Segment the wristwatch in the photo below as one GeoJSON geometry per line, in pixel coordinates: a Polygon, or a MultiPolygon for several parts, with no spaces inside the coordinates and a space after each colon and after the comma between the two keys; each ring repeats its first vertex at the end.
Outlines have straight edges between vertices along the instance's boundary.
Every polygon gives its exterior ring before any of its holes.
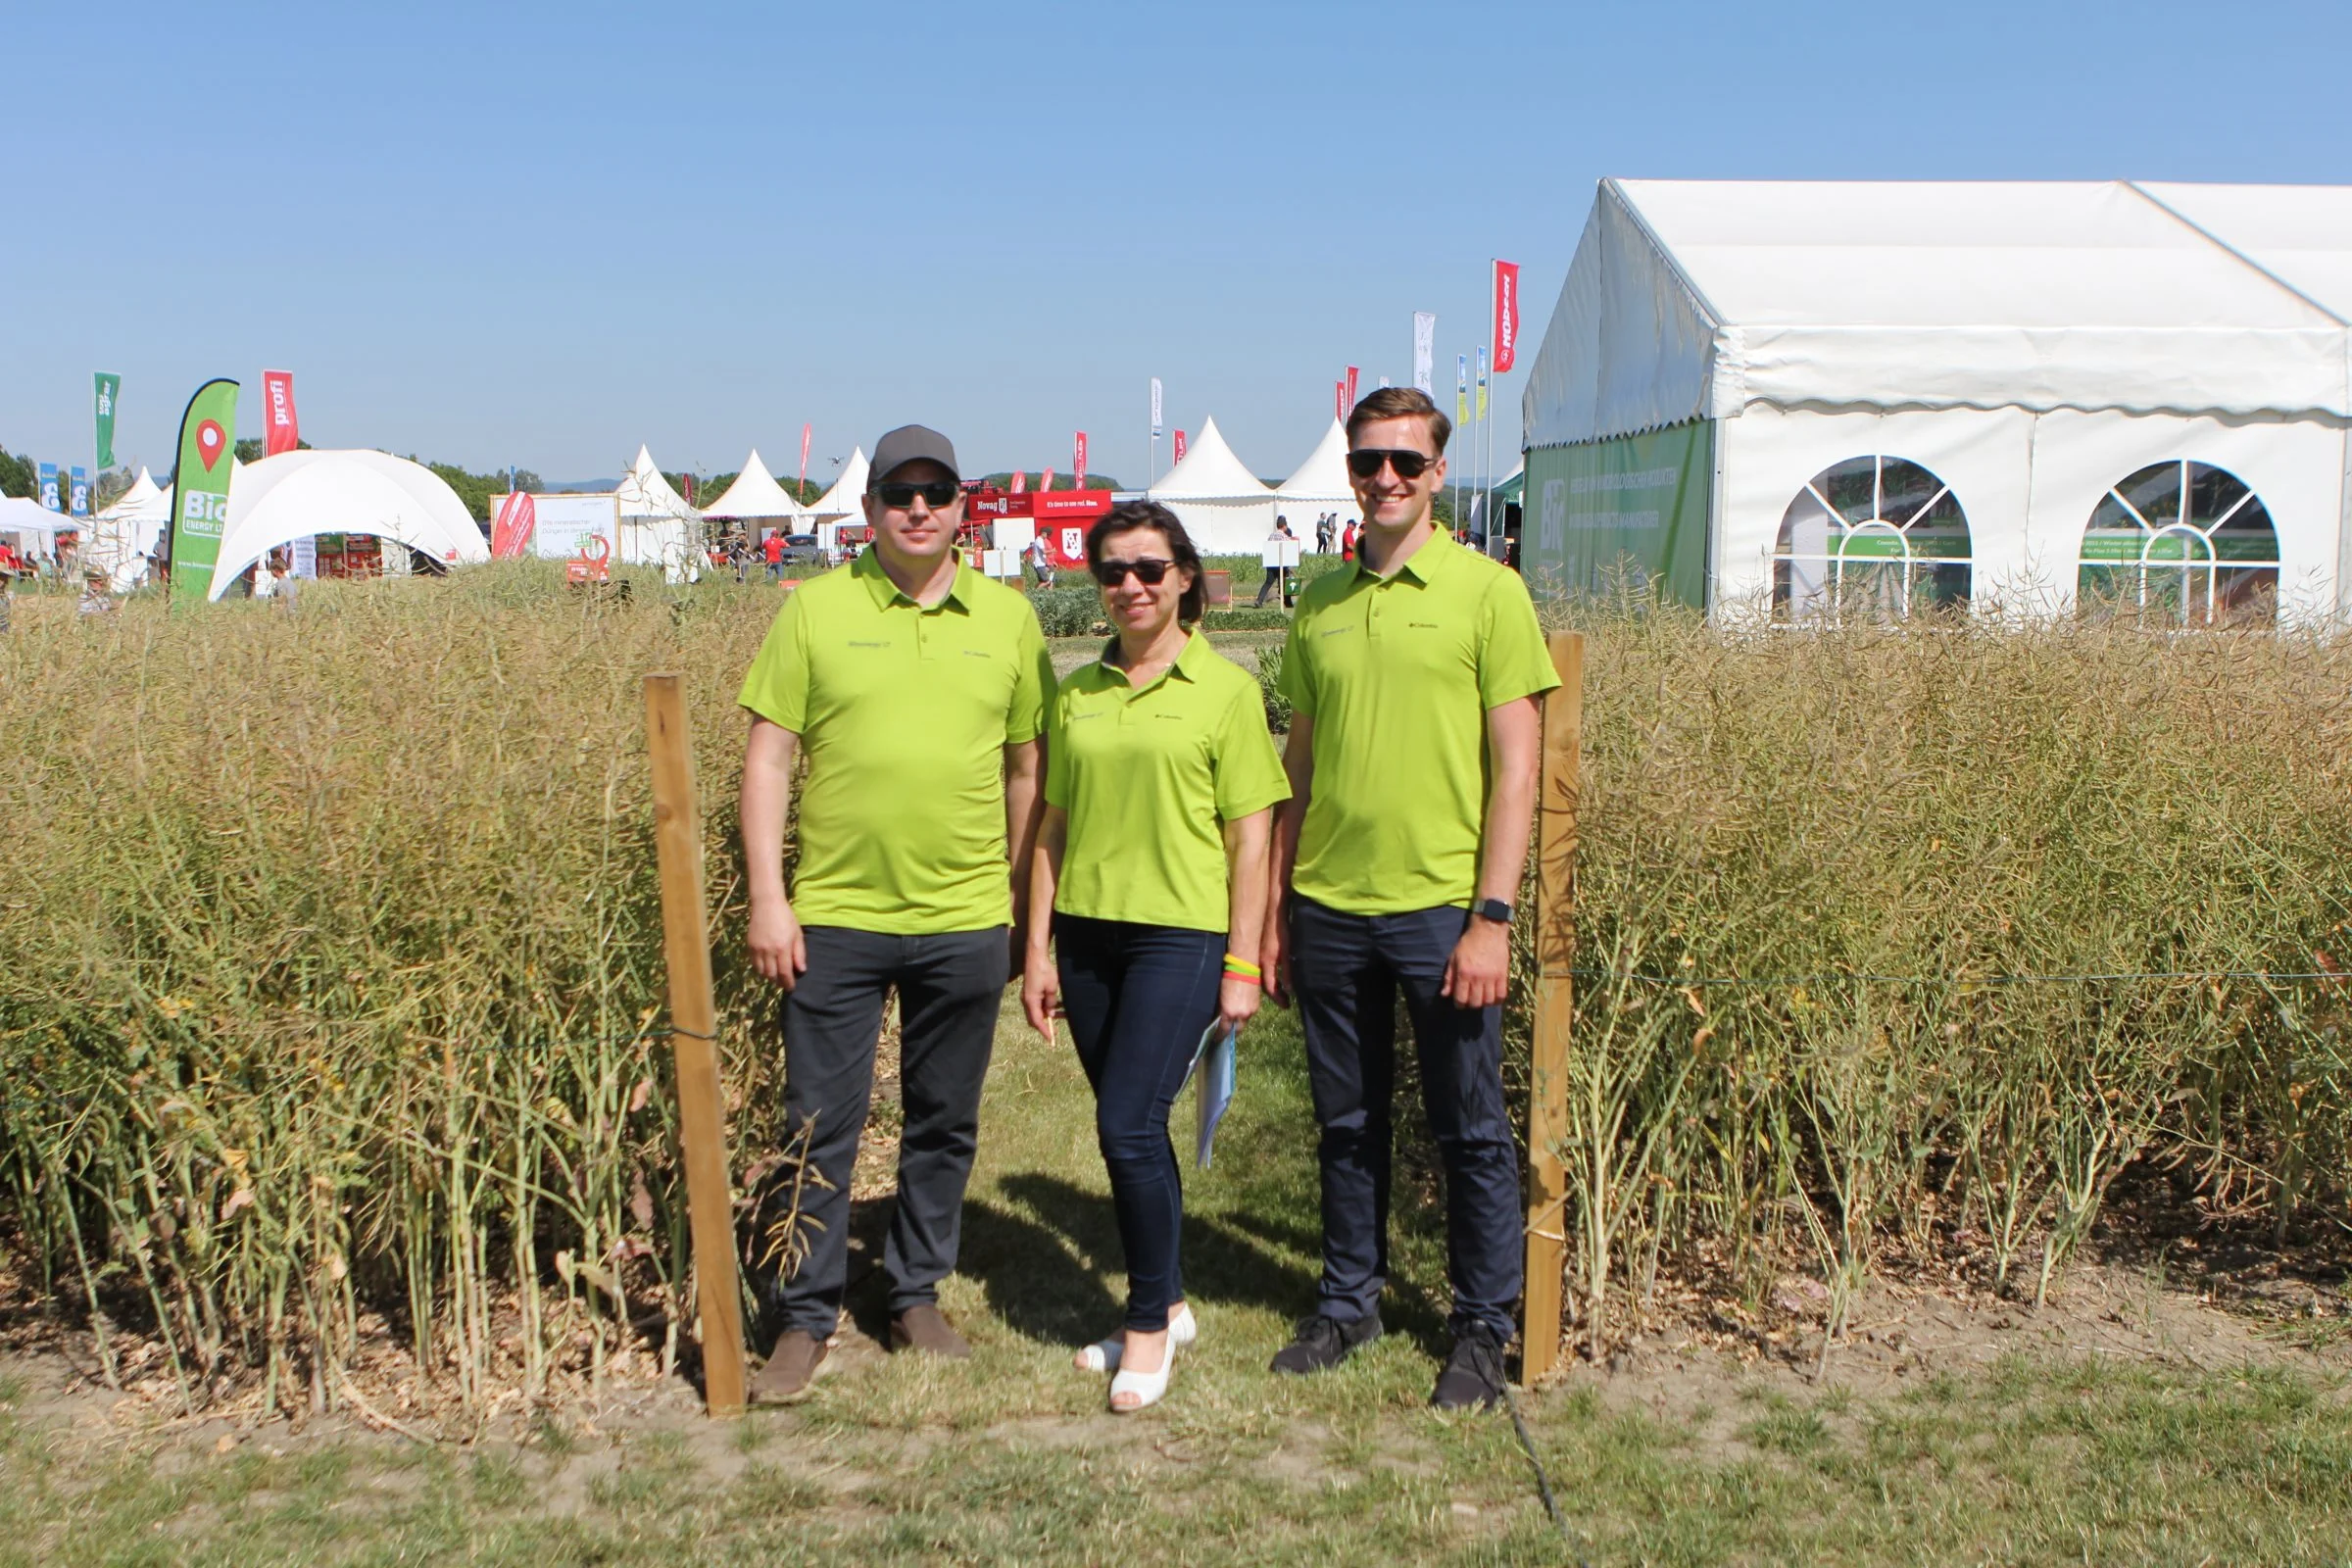
{"type": "Polygon", "coordinates": [[[1484,899],[1473,905],[1472,912],[1480,917],[1506,926],[1512,923],[1514,915],[1513,904],[1497,899],[1484,899]]]}

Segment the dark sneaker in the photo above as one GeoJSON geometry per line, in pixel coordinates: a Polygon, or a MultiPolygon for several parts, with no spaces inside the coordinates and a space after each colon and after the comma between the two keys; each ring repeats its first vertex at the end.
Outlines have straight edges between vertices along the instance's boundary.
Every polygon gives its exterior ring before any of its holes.
{"type": "Polygon", "coordinates": [[[764,1363],[751,1381],[747,1391],[751,1403],[790,1403],[803,1397],[808,1393],[827,1352],[827,1343],[806,1331],[788,1330],[779,1335],[764,1363]]]}
{"type": "Polygon", "coordinates": [[[890,1335],[893,1351],[908,1350],[949,1359],[963,1359],[971,1354],[969,1344],[953,1329],[936,1305],[922,1304],[907,1309],[893,1319],[890,1335]]]}
{"type": "Polygon", "coordinates": [[[1447,1410],[1489,1409],[1503,1397],[1504,1380],[1501,1339],[1489,1327],[1476,1323],[1457,1335],[1446,1363],[1435,1384],[1430,1402],[1436,1408],[1447,1410]]]}
{"type": "Polygon", "coordinates": [[[1344,1321],[1319,1313],[1300,1321],[1296,1328],[1294,1342],[1275,1354],[1270,1363],[1270,1371],[1280,1375],[1304,1375],[1325,1370],[1341,1363],[1357,1348],[1379,1338],[1383,1329],[1376,1310],[1356,1319],[1344,1321]]]}

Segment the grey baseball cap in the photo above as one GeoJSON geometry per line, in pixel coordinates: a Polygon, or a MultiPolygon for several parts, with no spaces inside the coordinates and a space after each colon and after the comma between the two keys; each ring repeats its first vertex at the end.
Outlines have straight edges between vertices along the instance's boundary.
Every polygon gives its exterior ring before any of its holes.
{"type": "Polygon", "coordinates": [[[952,443],[942,434],[927,427],[912,424],[895,428],[881,437],[876,444],[870,463],[869,488],[884,481],[898,468],[911,462],[928,460],[944,466],[951,474],[960,480],[960,471],[952,443]]]}

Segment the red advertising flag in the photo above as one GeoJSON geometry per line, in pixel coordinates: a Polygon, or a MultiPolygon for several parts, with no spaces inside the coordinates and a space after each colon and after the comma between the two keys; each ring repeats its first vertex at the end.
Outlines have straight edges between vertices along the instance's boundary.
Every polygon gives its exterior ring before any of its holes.
{"type": "Polygon", "coordinates": [[[515,559],[524,555],[535,528],[535,499],[529,492],[512,492],[503,499],[493,528],[492,559],[515,559]]]}
{"type": "Polygon", "coordinates": [[[1351,413],[1357,398],[1358,367],[1350,366],[1347,368],[1345,406],[1342,416],[1344,421],[1347,415],[1351,413]]]}
{"type": "Polygon", "coordinates": [[[1348,412],[1348,389],[1346,380],[1336,380],[1335,385],[1335,418],[1345,421],[1348,412]]]}
{"type": "Polygon", "coordinates": [[[266,455],[272,456],[297,449],[300,437],[290,372],[264,369],[266,412],[266,455]]]}
{"type": "Polygon", "coordinates": [[[1039,488],[1041,492],[1051,492],[1053,488],[1054,471],[1050,467],[1042,472],[1039,488]]]}
{"type": "MultiPolygon", "coordinates": [[[[805,488],[807,481],[807,471],[810,450],[812,426],[809,422],[805,422],[801,441],[800,483],[805,488]]],[[[796,496],[796,501],[803,498],[796,496]]]]}
{"type": "Polygon", "coordinates": [[[1083,431],[1077,431],[1074,440],[1073,489],[1083,490],[1086,486],[1085,481],[1087,463],[1087,434],[1083,431]]]}
{"type": "Polygon", "coordinates": [[[1011,476],[1009,488],[1009,492],[1013,494],[1021,494],[1025,492],[1026,480],[1025,470],[1015,470],[1011,476]]]}
{"type": "Polygon", "coordinates": [[[1186,431],[1178,429],[1173,432],[1173,463],[1181,463],[1185,457],[1187,445],[1186,431]]]}
{"type": "Polygon", "coordinates": [[[1519,264],[1497,261],[1494,262],[1494,279],[1493,368],[1496,375],[1508,372],[1514,368],[1516,340],[1519,333],[1519,264]]]}

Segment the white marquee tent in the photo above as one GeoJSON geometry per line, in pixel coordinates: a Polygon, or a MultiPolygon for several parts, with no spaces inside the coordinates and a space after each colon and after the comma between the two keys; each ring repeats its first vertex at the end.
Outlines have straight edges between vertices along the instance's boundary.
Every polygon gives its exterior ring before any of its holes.
{"type": "Polygon", "coordinates": [[[1181,519],[1201,554],[1258,554],[1278,514],[1277,493],[1254,476],[1232,451],[1210,417],[1190,442],[1185,457],[1146,491],[1150,499],[1167,506],[1181,519]]]}
{"type": "Polygon", "coordinates": [[[644,445],[615,492],[618,522],[617,563],[624,564],[659,564],[669,582],[700,581],[701,517],[666,481],[644,445]]]}
{"type": "Polygon", "coordinates": [[[1882,612],[1908,612],[1922,595],[1985,613],[2049,615],[2112,597],[2193,624],[2277,611],[2288,622],[2339,614],[2347,588],[2347,427],[2352,418],[2352,188],[2096,183],[1815,183],[1603,180],[1523,397],[1528,478],[1524,569],[1554,592],[1588,590],[1626,566],[1720,615],[1767,608],[1783,619],[1844,612],[1858,594],[1882,612]]]}
{"type": "Polygon", "coordinates": [[[161,554],[171,513],[171,491],[156,484],[146,467],[141,467],[129,489],[96,514],[90,535],[80,551],[83,564],[106,572],[113,592],[126,592],[146,578],[149,557],[161,554]]]}
{"type": "Polygon", "coordinates": [[[56,532],[67,520],[62,514],[45,510],[36,502],[27,498],[0,497],[0,531],[41,555],[53,555],[56,548],[56,532]]]}
{"type": "Polygon", "coordinates": [[[1277,491],[1279,508],[1288,517],[1294,532],[1312,550],[1315,519],[1324,513],[1335,513],[1337,528],[1361,520],[1361,511],[1350,486],[1346,461],[1348,444],[1344,424],[1335,417],[1312,453],[1299,467],[1277,491]]]}
{"type": "Polygon", "coordinates": [[[488,549],[479,527],[450,485],[418,464],[371,450],[298,450],[232,466],[227,513],[209,596],[218,601],[240,574],[273,549],[321,533],[364,533],[408,547],[448,565],[488,561],[488,549]]]}
{"type": "Polygon", "coordinates": [[[701,510],[705,517],[770,523],[784,532],[802,532],[809,511],[792,498],[766,468],[755,448],[735,480],[714,504],[701,510]]]}
{"type": "Polygon", "coordinates": [[[869,483],[870,464],[861,447],[855,448],[852,458],[830,487],[808,510],[811,516],[821,522],[860,522],[862,518],[861,499],[869,483]]]}

